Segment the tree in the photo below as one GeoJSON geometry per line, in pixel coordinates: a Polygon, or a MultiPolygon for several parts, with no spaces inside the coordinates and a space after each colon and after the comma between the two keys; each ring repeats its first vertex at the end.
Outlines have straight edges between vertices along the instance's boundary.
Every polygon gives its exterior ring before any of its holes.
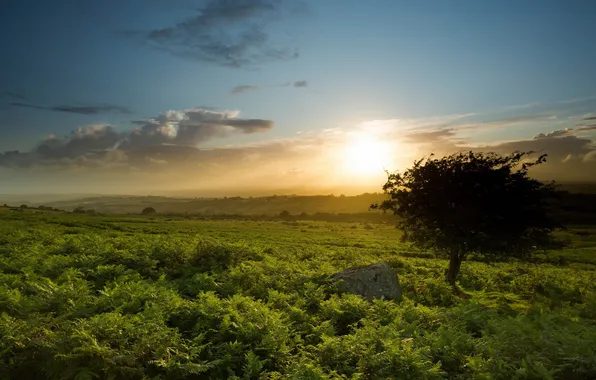
{"type": "Polygon", "coordinates": [[[289,211],[285,210],[283,210],[279,215],[282,217],[288,217],[292,214],[289,211]]]}
{"type": "Polygon", "coordinates": [[[413,167],[400,174],[387,172],[389,178],[382,189],[390,198],[372,206],[374,210],[392,211],[398,218],[397,226],[403,231],[402,240],[408,241],[421,248],[430,249],[447,254],[449,258],[449,266],[446,272],[446,280],[454,287],[463,260],[471,254],[483,255],[487,259],[502,257],[526,257],[539,248],[550,245],[553,241],[551,233],[560,226],[547,211],[547,203],[554,194],[554,183],[544,184],[528,176],[528,168],[546,162],[546,154],[533,160],[528,157],[535,152],[517,152],[504,156],[493,153],[480,153],[468,152],[454,154],[441,158],[428,157],[414,162],[413,167]]]}
{"type": "Polygon", "coordinates": [[[143,215],[149,215],[156,214],[156,210],[152,207],[147,207],[143,209],[141,213],[143,215]]]}

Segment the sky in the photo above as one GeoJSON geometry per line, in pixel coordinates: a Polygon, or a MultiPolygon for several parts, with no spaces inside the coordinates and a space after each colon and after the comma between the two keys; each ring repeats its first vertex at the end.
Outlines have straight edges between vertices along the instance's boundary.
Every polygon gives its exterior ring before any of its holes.
{"type": "Polygon", "coordinates": [[[563,182],[596,182],[596,76],[594,72],[596,2],[535,0],[464,1],[340,0],[317,1],[247,0],[58,0],[54,1],[6,0],[0,18],[0,193],[85,193],[170,194],[181,191],[214,192],[232,196],[245,190],[312,192],[331,190],[341,192],[380,191],[388,171],[404,170],[416,159],[432,153],[442,155],[464,150],[494,151],[505,154],[517,150],[531,150],[548,154],[548,162],[535,169],[535,177],[563,182]]]}

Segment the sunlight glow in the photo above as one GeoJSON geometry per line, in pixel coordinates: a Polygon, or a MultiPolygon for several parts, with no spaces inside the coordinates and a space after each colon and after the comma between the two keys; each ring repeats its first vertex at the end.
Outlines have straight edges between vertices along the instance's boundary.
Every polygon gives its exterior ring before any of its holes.
{"type": "Polygon", "coordinates": [[[391,155],[391,151],[388,144],[373,137],[359,135],[354,138],[345,149],[344,156],[346,169],[350,174],[370,175],[380,173],[390,165],[391,155]]]}

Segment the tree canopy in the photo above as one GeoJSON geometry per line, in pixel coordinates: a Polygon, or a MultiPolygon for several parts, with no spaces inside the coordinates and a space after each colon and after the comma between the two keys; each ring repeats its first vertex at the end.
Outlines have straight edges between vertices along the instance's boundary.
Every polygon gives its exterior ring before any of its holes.
{"type": "Polygon", "coordinates": [[[523,257],[551,242],[551,234],[559,225],[548,212],[547,201],[555,194],[554,183],[545,184],[529,177],[528,168],[546,162],[546,154],[534,159],[529,158],[535,152],[516,152],[505,156],[494,153],[478,153],[470,151],[437,158],[433,155],[414,162],[413,166],[402,173],[388,173],[388,179],[382,189],[390,197],[379,204],[373,204],[370,208],[393,212],[398,218],[398,226],[403,232],[403,240],[411,242],[418,247],[434,249],[449,255],[450,263],[446,278],[453,286],[462,261],[471,253],[481,254],[488,258],[497,256],[514,257],[523,257]]]}
{"type": "Polygon", "coordinates": [[[147,207],[143,209],[141,213],[143,214],[141,215],[151,215],[156,213],[156,210],[152,207],[147,207]]]}

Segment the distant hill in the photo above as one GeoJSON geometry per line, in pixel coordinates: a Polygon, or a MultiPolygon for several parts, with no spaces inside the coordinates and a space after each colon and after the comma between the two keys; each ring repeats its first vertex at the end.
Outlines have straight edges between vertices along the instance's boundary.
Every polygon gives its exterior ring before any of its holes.
{"type": "MultiPolygon", "coordinates": [[[[78,208],[112,214],[139,214],[145,207],[153,207],[160,214],[238,215],[278,215],[285,211],[292,215],[309,214],[363,214],[370,213],[369,206],[384,199],[385,195],[381,193],[366,193],[354,196],[332,195],[278,195],[257,197],[247,196],[224,197],[220,198],[204,197],[141,196],[133,195],[124,195],[60,196],[28,196],[29,199],[19,199],[24,197],[12,196],[4,201],[0,195],[0,205],[5,203],[15,207],[24,204],[30,206],[46,206],[68,211],[72,211],[78,208]]],[[[555,206],[558,212],[565,215],[567,219],[590,223],[596,220],[596,184],[566,183],[558,185],[562,195],[560,202],[555,206]]]]}
{"type": "MultiPolygon", "coordinates": [[[[114,213],[118,214],[139,213],[144,207],[153,207],[160,213],[184,213],[210,215],[232,214],[243,215],[277,215],[284,211],[294,215],[304,213],[312,214],[319,213],[346,213],[350,214],[368,212],[369,205],[385,198],[383,194],[368,193],[356,196],[335,196],[331,195],[309,196],[276,195],[265,197],[234,197],[212,198],[180,198],[156,196],[110,196],[94,197],[46,202],[45,205],[69,211],[82,207],[104,213],[114,213]]],[[[35,206],[40,205],[34,202],[29,204],[35,206]]]]}

